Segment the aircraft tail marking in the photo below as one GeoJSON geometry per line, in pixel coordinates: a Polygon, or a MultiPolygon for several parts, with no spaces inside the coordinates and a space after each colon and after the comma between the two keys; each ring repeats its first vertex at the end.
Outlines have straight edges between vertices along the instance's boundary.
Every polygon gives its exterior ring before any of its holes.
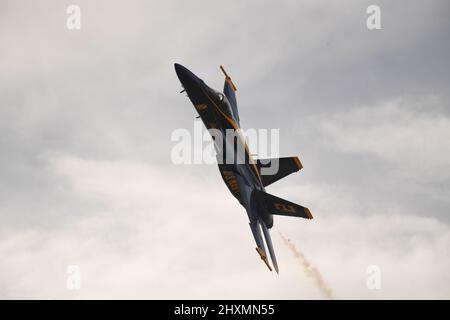
{"type": "Polygon", "coordinates": [[[307,219],[314,219],[309,209],[300,205],[291,202],[259,190],[254,190],[259,203],[267,212],[273,215],[279,215],[295,217],[299,217],[307,219]]]}

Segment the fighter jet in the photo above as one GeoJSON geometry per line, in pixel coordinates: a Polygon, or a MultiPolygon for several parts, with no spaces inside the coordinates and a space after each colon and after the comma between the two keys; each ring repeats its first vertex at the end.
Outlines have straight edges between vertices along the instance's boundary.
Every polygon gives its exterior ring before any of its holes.
{"type": "Polygon", "coordinates": [[[299,205],[267,193],[265,187],[303,168],[298,157],[292,157],[265,159],[254,159],[242,134],[240,127],[240,122],[236,97],[236,87],[222,66],[220,68],[224,74],[225,80],[223,92],[217,91],[211,88],[202,80],[182,65],[175,63],[175,70],[184,90],[180,92],[185,92],[197,111],[200,118],[213,138],[219,171],[228,189],[246,210],[249,220],[249,225],[256,243],[256,250],[263,261],[272,272],[272,268],[266,253],[266,245],[274,268],[278,274],[279,270],[269,230],[273,225],[273,215],[297,217],[312,219],[312,215],[308,208],[299,205]]]}

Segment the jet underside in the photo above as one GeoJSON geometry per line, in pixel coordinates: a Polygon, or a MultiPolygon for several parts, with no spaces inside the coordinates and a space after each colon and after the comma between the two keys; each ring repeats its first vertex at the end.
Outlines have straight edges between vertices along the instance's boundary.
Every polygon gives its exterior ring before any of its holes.
{"type": "MultiPolygon", "coordinates": [[[[278,272],[278,267],[269,231],[273,224],[273,214],[296,216],[307,218],[312,218],[308,209],[271,195],[267,194],[264,187],[267,183],[280,178],[262,176],[260,172],[262,166],[258,160],[254,160],[243,137],[240,132],[239,117],[235,94],[236,88],[230,78],[222,68],[225,75],[224,94],[209,87],[200,79],[190,71],[179,64],[175,64],[175,70],[183,87],[205,126],[210,132],[215,144],[215,148],[217,155],[218,168],[225,183],[232,194],[246,210],[249,220],[249,224],[257,246],[256,250],[268,268],[272,270],[266,252],[266,247],[269,252],[274,269],[278,272]]],[[[301,164],[297,157],[281,158],[282,169],[287,172],[280,172],[281,178],[290,173],[301,169],[301,164]]]]}

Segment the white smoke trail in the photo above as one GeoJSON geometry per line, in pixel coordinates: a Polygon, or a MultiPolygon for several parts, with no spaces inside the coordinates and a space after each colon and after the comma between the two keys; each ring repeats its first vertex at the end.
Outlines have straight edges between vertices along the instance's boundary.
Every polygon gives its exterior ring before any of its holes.
{"type": "Polygon", "coordinates": [[[303,268],[307,276],[313,279],[320,290],[327,299],[333,299],[333,295],[331,290],[326,284],[319,270],[311,264],[311,262],[306,258],[304,254],[299,251],[291,241],[287,238],[278,230],[277,230],[284,243],[294,255],[296,259],[300,264],[303,268]]]}

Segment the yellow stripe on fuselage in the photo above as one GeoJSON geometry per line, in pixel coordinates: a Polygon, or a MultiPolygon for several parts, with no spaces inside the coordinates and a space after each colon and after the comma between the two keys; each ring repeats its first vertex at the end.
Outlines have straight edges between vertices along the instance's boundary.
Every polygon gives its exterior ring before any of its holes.
{"type": "Polygon", "coordinates": [[[236,124],[234,120],[226,115],[217,105],[209,95],[202,89],[201,89],[215,107],[219,112],[219,113],[223,115],[226,120],[231,124],[234,129],[238,134],[241,141],[244,146],[245,150],[249,157],[249,159],[251,163],[255,173],[258,179],[261,184],[262,187],[263,185],[259,172],[259,171],[253,158],[249,151],[248,146],[245,140],[242,136],[240,131],[240,127],[236,124]]]}

